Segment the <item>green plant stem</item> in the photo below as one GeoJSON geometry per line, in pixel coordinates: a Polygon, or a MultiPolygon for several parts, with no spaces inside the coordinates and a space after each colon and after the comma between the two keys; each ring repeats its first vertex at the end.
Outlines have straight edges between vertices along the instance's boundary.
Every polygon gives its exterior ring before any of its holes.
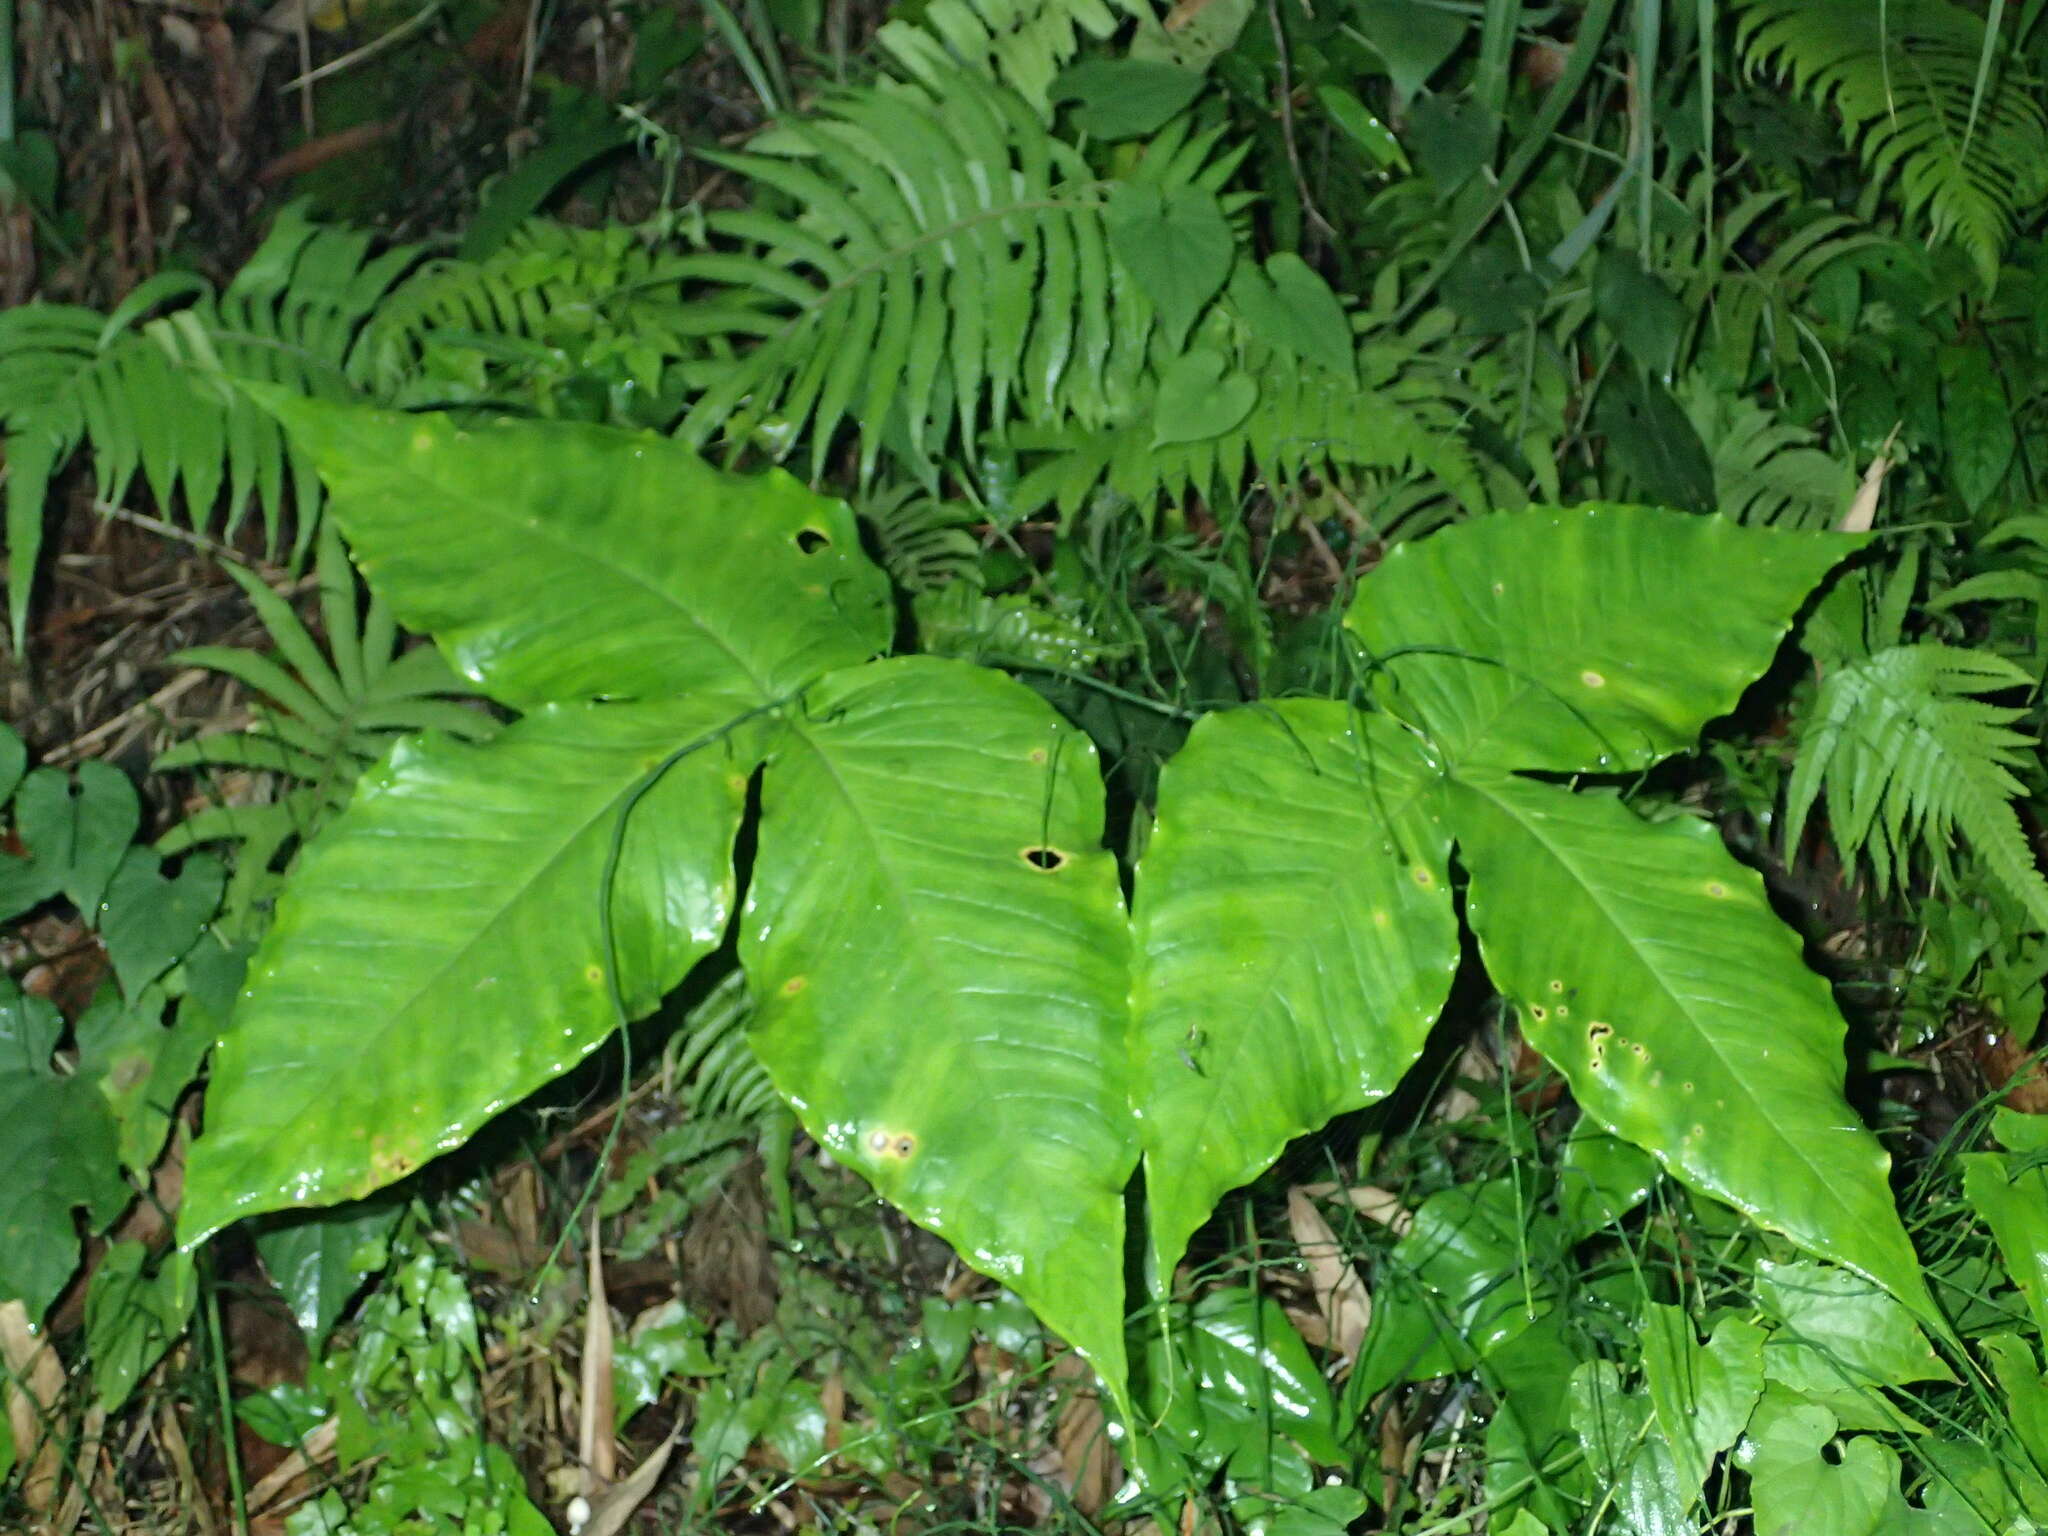
{"type": "Polygon", "coordinates": [[[16,136],[15,66],[15,0],[0,0],[0,145],[12,144],[16,136]]]}
{"type": "Polygon", "coordinates": [[[1452,237],[1436,261],[1394,315],[1391,325],[1397,328],[1411,318],[1504,205],[1547,148],[1557,126],[1591,74],[1619,0],[1592,0],[1581,20],[1565,69],[1546,97],[1538,118],[1498,179],[1491,196],[1452,237]]]}
{"type": "MultiPolygon", "coordinates": [[[[597,892],[601,952],[604,964],[606,992],[622,1046],[622,1093],[630,1089],[632,1066],[629,1018],[619,981],[611,896],[632,811],[668,771],[683,759],[726,738],[759,717],[778,712],[802,696],[801,688],[750,709],[667,753],[628,790],[616,816],[597,892]]],[[[586,1209],[595,1195],[616,1150],[625,1117],[625,1105],[622,1101],[608,1129],[600,1158],[547,1257],[536,1274],[530,1293],[536,1296],[557,1263],[571,1233],[578,1230],[586,1209]]]]}
{"type": "Polygon", "coordinates": [[[209,1253],[200,1257],[202,1284],[206,1298],[209,1346],[218,1409],[223,1461],[227,1471],[237,1536],[248,1536],[249,1524],[244,1481],[236,1435],[225,1339],[221,1319],[216,1281],[209,1253]]]}

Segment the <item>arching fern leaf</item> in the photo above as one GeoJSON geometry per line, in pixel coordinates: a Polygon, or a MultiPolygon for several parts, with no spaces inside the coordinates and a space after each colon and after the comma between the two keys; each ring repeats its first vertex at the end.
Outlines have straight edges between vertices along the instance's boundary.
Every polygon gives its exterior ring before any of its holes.
{"type": "Polygon", "coordinates": [[[362,369],[379,397],[399,404],[506,403],[551,416],[600,417],[622,425],[668,425],[681,410],[668,371],[674,362],[694,352],[691,316],[680,294],[688,273],[679,258],[633,229],[616,226],[587,230],[534,219],[481,262],[447,257],[423,265],[381,306],[362,339],[362,369]]]}
{"type": "Polygon", "coordinates": [[[1460,435],[1456,407],[1408,352],[1367,345],[1358,356],[1359,381],[1246,341],[1240,371],[1256,388],[1256,398],[1239,423],[1216,435],[1192,441],[1159,443],[1156,388],[1134,390],[1119,421],[1096,431],[1077,425],[1047,430],[1019,429],[1013,446],[1046,455],[1019,483],[1012,499],[1020,508],[1053,505],[1071,517],[1099,484],[1137,503],[1190,492],[1232,498],[1249,473],[1285,485],[1314,470],[1382,470],[1429,482],[1430,498],[1450,509],[1482,510],[1490,502],[1476,464],[1460,435]]]}
{"type": "Polygon", "coordinates": [[[1700,370],[1689,376],[1678,391],[1679,399],[1712,460],[1716,508],[1723,515],[1740,522],[1791,528],[1816,529],[1830,527],[1849,505],[1858,484],[1854,470],[1819,447],[1819,437],[1801,426],[1789,423],[1736,392],[1710,371],[1700,370]]]}
{"type": "Polygon", "coordinates": [[[28,305],[0,314],[0,421],[7,431],[9,604],[16,650],[23,644],[49,482],[78,449],[90,443],[101,502],[118,502],[139,472],[167,512],[182,501],[191,524],[210,526],[225,484],[230,532],[254,497],[275,548],[286,488],[296,492],[302,542],[312,534],[319,483],[272,421],[226,384],[229,376],[275,381],[320,397],[355,393],[354,348],[369,314],[418,255],[405,247],[372,258],[368,234],[321,228],[291,207],[247,265],[221,294],[193,274],[165,274],[142,285],[109,317],[75,306],[28,305]],[[189,300],[163,318],[146,320],[153,310],[189,300]]]}
{"type": "Polygon", "coordinates": [[[1987,54],[1985,18],[1947,0],[1744,0],[1737,17],[1737,45],[1752,69],[1775,69],[1814,103],[1834,108],[1874,180],[1895,182],[1907,212],[1926,217],[1933,237],[1954,239],[1973,259],[1988,288],[1994,282],[2004,243],[2017,216],[2037,204],[2048,185],[2048,121],[2036,85],[2012,66],[1984,78],[1979,72],[1987,54]]]}
{"type": "Polygon", "coordinates": [[[1043,116],[1048,110],[1047,91],[1060,69],[1081,47],[1083,38],[1106,39],[1117,27],[1120,17],[1106,0],[934,0],[923,9],[918,24],[899,19],[883,23],[875,39],[907,74],[943,90],[944,77],[963,69],[1005,83],[1043,116]]]}
{"type": "Polygon", "coordinates": [[[980,517],[971,507],[933,497],[914,485],[901,485],[863,499],[854,506],[857,514],[873,535],[876,556],[898,586],[912,594],[928,592],[974,575],[981,548],[979,540],[971,530],[980,517]]]}
{"type": "Polygon", "coordinates": [[[1968,839],[1978,857],[2044,930],[2048,930],[2048,887],[2037,868],[2011,802],[2025,790],[2014,774],[2036,748],[2033,742],[2010,727],[2025,711],[1982,702],[1981,695],[2030,686],[2031,679],[2012,663],[1986,652],[1927,643],[1892,647],[1832,672],[1824,682],[1805,727],[1787,792],[1788,846],[1796,846],[1815,800],[1825,790],[1834,842],[1845,858],[1866,856],[1880,895],[1908,879],[1917,856],[1924,854],[1938,880],[1953,883],[1952,849],[1958,834],[1968,839]]]}
{"type": "MultiPolygon", "coordinates": [[[[693,295],[693,314],[714,355],[682,370],[700,391],[678,432],[693,447],[755,434],[783,452],[807,439],[813,475],[821,472],[840,426],[858,429],[861,479],[870,478],[884,446],[923,478],[950,441],[969,451],[984,429],[1013,419],[1106,424],[1145,377],[1157,325],[1152,306],[1111,250],[1104,223],[1105,190],[1076,151],[1052,135],[1021,98],[978,77],[934,66],[921,85],[884,84],[830,98],[814,116],[787,121],[755,139],[746,153],[709,155],[797,210],[787,218],[758,207],[705,214],[718,247],[681,262],[705,286],[693,295]]],[[[1150,144],[1129,181],[1214,197],[1239,157],[1214,153],[1219,131],[1196,134],[1172,124],[1150,144]]]]}

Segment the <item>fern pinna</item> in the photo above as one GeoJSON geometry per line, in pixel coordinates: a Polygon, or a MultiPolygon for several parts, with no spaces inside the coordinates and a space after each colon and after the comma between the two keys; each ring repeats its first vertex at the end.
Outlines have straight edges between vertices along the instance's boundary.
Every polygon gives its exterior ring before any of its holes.
{"type": "Polygon", "coordinates": [[[1768,69],[1787,78],[1796,91],[1835,110],[1874,180],[1893,183],[1906,213],[1926,217],[1935,239],[1952,238],[1969,254],[1988,288],[1994,282],[2005,243],[2017,218],[2048,194],[2048,114],[2024,65],[2003,59],[1995,22],[1948,0],[1744,0],[1737,13],[1737,45],[1752,69],[1768,69]]]}
{"type": "Polygon", "coordinates": [[[2033,741],[2012,728],[2028,711],[1985,702],[1984,695],[2032,686],[2032,678],[2011,662],[1989,652],[1925,643],[1892,646],[1830,672],[1802,730],[1801,749],[1787,789],[1788,847],[1795,847],[1816,799],[1825,791],[1834,841],[1846,858],[1866,857],[1880,895],[1907,882],[1923,853],[1938,880],[1953,884],[1955,839],[1965,836],[1982,865],[2039,926],[2048,930],[2048,890],[2012,804],[2025,788],[2015,774],[2034,750],[2033,741]]]}
{"type": "MultiPolygon", "coordinates": [[[[373,256],[368,234],[320,227],[292,207],[241,273],[219,294],[193,273],[166,273],[141,285],[108,317],[78,306],[28,305],[0,314],[0,423],[6,427],[8,595],[15,648],[23,644],[50,480],[88,439],[93,447],[98,500],[116,504],[140,471],[160,505],[172,508],[181,497],[192,525],[211,527],[224,485],[227,529],[231,534],[254,496],[275,548],[288,487],[303,514],[318,508],[319,483],[272,422],[224,382],[228,376],[285,384],[314,397],[347,398],[363,384],[358,343],[368,318],[419,256],[414,247],[398,247],[373,256]],[[155,320],[146,317],[179,299],[189,303],[155,320]]],[[[302,550],[315,522],[305,515],[298,536],[302,550]]]]}

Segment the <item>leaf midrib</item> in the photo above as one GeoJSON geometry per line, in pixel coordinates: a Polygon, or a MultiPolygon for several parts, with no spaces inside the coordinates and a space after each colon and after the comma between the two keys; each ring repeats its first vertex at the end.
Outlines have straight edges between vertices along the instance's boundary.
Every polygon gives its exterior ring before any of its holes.
{"type": "MultiPolygon", "coordinates": [[[[482,520],[516,543],[544,544],[613,575],[625,585],[645,591],[660,606],[675,613],[729,659],[756,693],[750,704],[765,701],[772,695],[769,683],[705,619],[633,569],[568,538],[566,531],[544,516],[535,523],[513,513],[514,502],[499,507],[469,491],[465,483],[453,486],[454,498],[482,520]]],[[[400,463],[389,464],[393,475],[419,488],[422,500],[429,502],[450,498],[451,486],[400,463]]],[[[462,626],[468,629],[501,627],[485,619],[462,626]]],[[[528,704],[560,700],[528,700],[528,704]]]]}
{"type": "Polygon", "coordinates": [[[1592,903],[1645,972],[1656,980],[1658,988],[1681,1018],[1685,1019],[1743,1096],[1750,1101],[1755,1118],[1770,1128],[1772,1135],[1794,1153],[1800,1163],[1808,1168],[1820,1188],[1829,1188],[1832,1174],[1816,1165],[1803,1148],[1780,1128],[1775,1117],[1766,1113],[1748,1075],[1737,1070],[1717,1041],[1692,1019],[1692,1014],[1678,999],[1659,966],[1652,964],[1630,927],[1617,919],[1609,903],[1602,899],[1598,886],[1584,877],[1566,851],[1522,817],[1512,802],[1490,792],[1483,779],[1458,778],[1452,781],[1482,797],[1539,844],[1592,903]]]}

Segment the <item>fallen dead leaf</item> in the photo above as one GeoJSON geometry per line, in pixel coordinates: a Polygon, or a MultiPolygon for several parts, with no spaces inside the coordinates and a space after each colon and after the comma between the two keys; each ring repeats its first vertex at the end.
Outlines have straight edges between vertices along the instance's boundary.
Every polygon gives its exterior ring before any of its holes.
{"type": "Polygon", "coordinates": [[[1371,1316],[1370,1296],[1330,1225],[1304,1190],[1297,1186],[1288,1191],[1288,1217],[1291,1234],[1308,1270],[1319,1313],[1325,1327],[1329,1346],[1347,1363],[1355,1359],[1371,1316]]]}
{"type": "Polygon", "coordinates": [[[25,1305],[19,1300],[0,1301],[0,1359],[6,1363],[5,1399],[10,1432],[17,1452],[27,1466],[20,1485],[20,1496],[39,1530],[47,1529],[56,1512],[64,1444],[69,1432],[61,1410],[65,1371],[47,1338],[32,1329],[25,1305]]]}
{"type": "Polygon", "coordinates": [[[1092,1370],[1079,1356],[1070,1352],[1059,1357],[1050,1374],[1067,1386],[1055,1432],[1055,1443],[1059,1454],[1061,1483],[1078,1512],[1091,1518],[1107,1505],[1121,1483],[1122,1469],[1107,1427],[1092,1370]]]}
{"type": "Polygon", "coordinates": [[[1895,462],[1891,454],[1901,427],[1895,425],[1869,466],[1850,504],[1837,525],[1837,530],[1845,532],[1865,532],[1872,528],[1885,477],[1895,462]]]}
{"type": "Polygon", "coordinates": [[[1361,1214],[1399,1235],[1405,1234],[1412,1224],[1412,1214],[1396,1193],[1380,1187],[1369,1185],[1353,1186],[1341,1189],[1333,1183],[1324,1182],[1301,1186],[1304,1193],[1314,1199],[1322,1199],[1340,1195],[1361,1214]]]}
{"type": "Polygon", "coordinates": [[[587,1310],[582,1352],[579,1401],[579,1457],[586,1496],[592,1496],[611,1483],[616,1473],[614,1339],[605,1285],[598,1218],[594,1211],[590,1223],[587,1310]]]}
{"type": "Polygon", "coordinates": [[[628,1477],[591,1501],[587,1518],[574,1527],[573,1536],[616,1536],[653,1489],[679,1441],[681,1432],[679,1427],[650,1453],[628,1477]]]}

